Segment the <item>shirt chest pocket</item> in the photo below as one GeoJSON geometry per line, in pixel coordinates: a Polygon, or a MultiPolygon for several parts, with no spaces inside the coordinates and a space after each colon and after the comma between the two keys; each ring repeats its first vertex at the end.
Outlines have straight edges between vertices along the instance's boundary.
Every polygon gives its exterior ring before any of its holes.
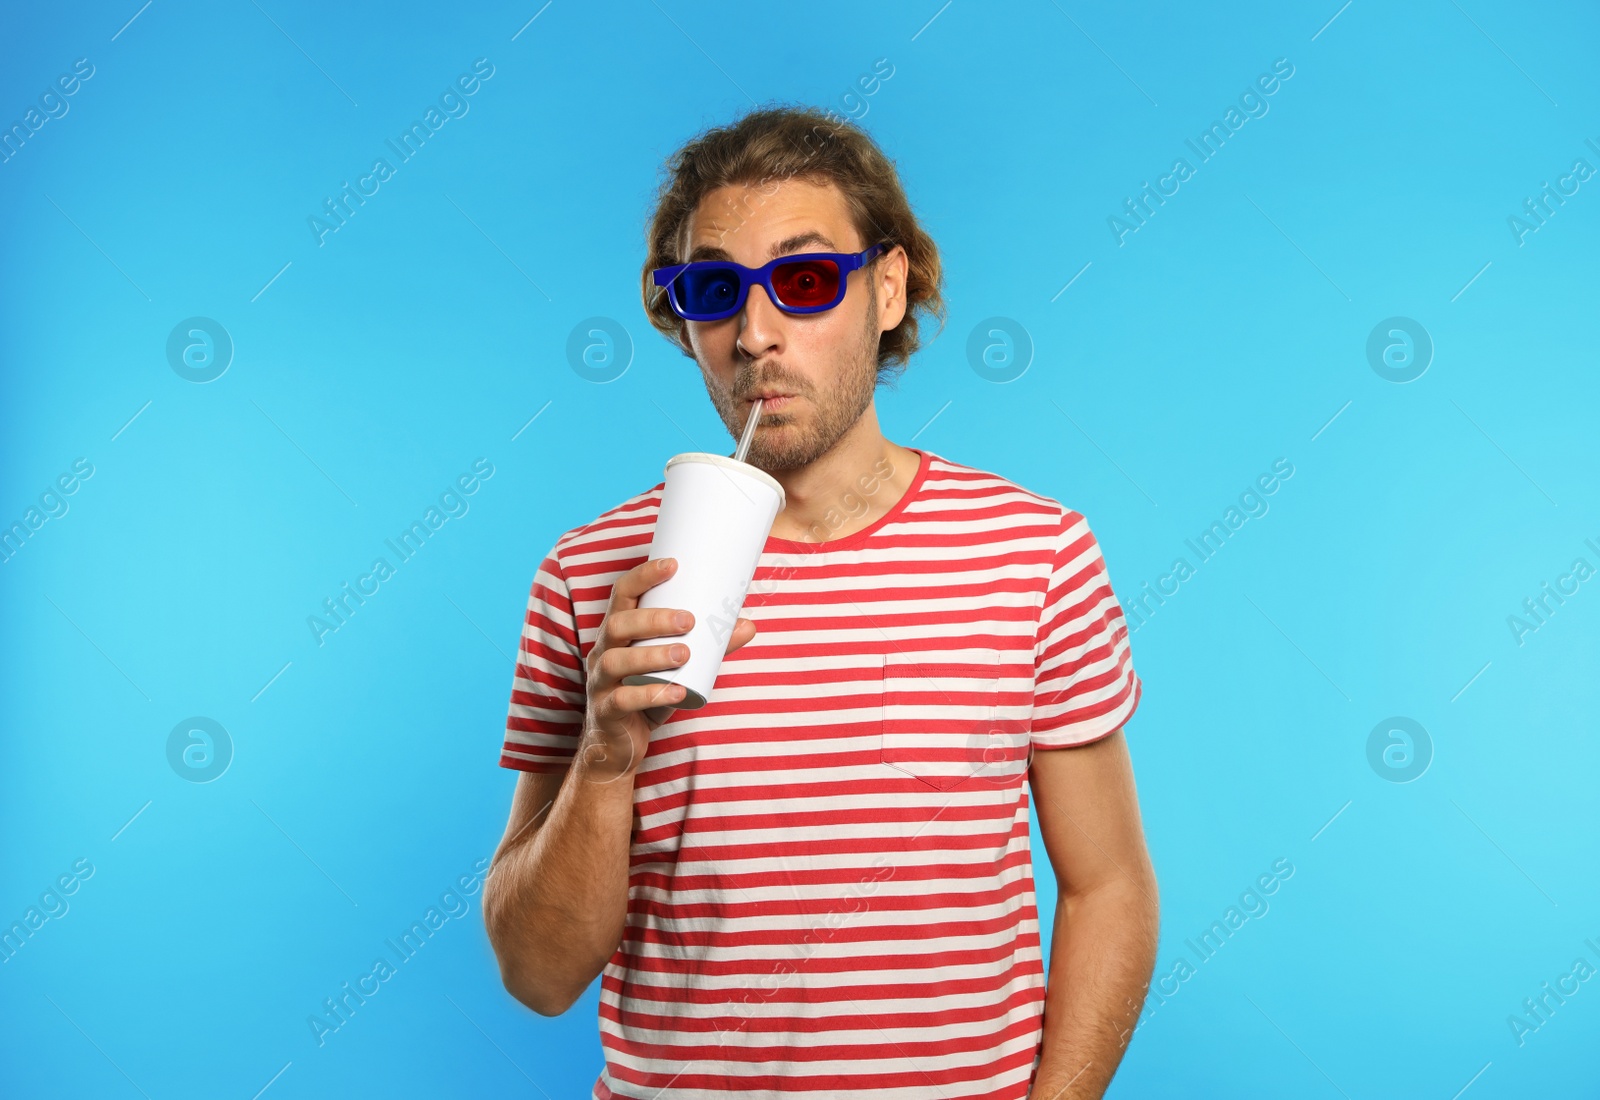
{"type": "Polygon", "coordinates": [[[1027,773],[1032,705],[1031,675],[1019,686],[1015,679],[1004,675],[998,651],[989,659],[950,662],[914,659],[898,652],[883,657],[880,762],[939,790],[950,790],[959,786],[1011,786],[1020,783],[1027,773]]]}

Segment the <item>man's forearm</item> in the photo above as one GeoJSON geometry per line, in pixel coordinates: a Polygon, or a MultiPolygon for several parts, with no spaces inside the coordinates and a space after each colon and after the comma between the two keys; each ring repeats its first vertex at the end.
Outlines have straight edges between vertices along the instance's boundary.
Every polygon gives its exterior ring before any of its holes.
{"type": "Polygon", "coordinates": [[[539,827],[528,838],[501,851],[491,867],[484,897],[485,921],[507,990],[542,1015],[559,1015],[577,999],[614,953],[625,928],[633,807],[633,774],[610,779],[587,768],[581,751],[539,827]]]}
{"type": "Polygon", "coordinates": [[[1154,880],[1138,885],[1126,879],[1082,895],[1062,893],[1054,921],[1053,948],[1047,990],[1041,1060],[1028,1100],[1096,1100],[1103,1095],[1124,1053],[1142,1008],[1155,960],[1159,920],[1154,880]]]}

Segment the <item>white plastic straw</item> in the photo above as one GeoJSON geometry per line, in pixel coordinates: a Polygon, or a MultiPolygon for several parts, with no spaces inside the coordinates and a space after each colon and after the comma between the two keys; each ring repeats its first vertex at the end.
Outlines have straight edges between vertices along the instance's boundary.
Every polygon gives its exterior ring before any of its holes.
{"type": "Polygon", "coordinates": [[[752,410],[745,426],[734,457],[736,461],[745,462],[761,413],[764,402],[763,398],[757,398],[753,403],[752,410]]]}

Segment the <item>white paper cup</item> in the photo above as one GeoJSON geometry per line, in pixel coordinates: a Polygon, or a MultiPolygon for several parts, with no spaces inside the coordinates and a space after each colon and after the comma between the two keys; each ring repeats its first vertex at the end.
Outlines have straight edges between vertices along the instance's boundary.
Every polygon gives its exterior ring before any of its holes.
{"type": "Polygon", "coordinates": [[[675,557],[678,569],[666,580],[644,592],[639,607],[690,610],[696,620],[687,634],[635,640],[631,645],[686,644],[691,654],[685,664],[655,672],[625,676],[621,682],[628,685],[677,684],[685,688],[685,697],[675,709],[697,710],[706,704],[771,528],[786,499],[781,484],[765,472],[749,464],[716,454],[693,452],[673,456],[665,466],[663,495],[648,558],[675,557]]]}

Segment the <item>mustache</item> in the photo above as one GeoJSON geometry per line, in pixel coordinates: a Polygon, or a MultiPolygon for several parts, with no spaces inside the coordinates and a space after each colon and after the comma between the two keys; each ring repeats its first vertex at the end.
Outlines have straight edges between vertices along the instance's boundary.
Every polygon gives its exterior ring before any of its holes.
{"type": "Polygon", "coordinates": [[[752,398],[757,391],[765,389],[774,389],[793,394],[802,394],[806,393],[806,388],[797,381],[791,381],[780,377],[768,377],[740,386],[733,387],[741,400],[752,398]]]}

